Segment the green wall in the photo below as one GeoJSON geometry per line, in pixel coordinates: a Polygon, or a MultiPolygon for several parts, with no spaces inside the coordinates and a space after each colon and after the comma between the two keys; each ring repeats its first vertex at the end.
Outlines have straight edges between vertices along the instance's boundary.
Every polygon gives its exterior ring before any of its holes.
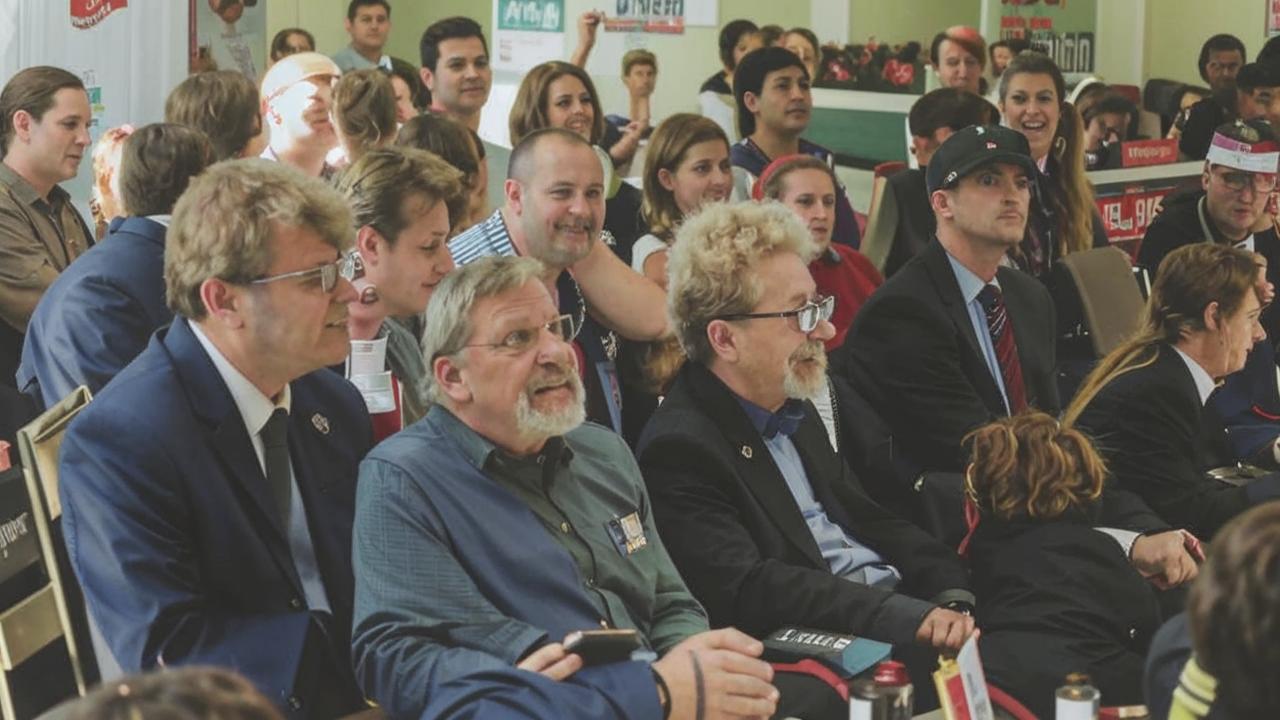
{"type": "Polygon", "coordinates": [[[849,39],[851,43],[864,43],[871,35],[881,42],[896,44],[914,40],[920,42],[927,54],[929,42],[937,32],[954,25],[978,26],[981,8],[981,0],[849,0],[850,6],[849,39]]]}
{"type": "Polygon", "coordinates": [[[1203,85],[1196,65],[1199,49],[1206,39],[1215,33],[1231,33],[1242,40],[1252,60],[1265,42],[1265,12],[1267,3],[1260,0],[1216,0],[1210,3],[1199,0],[1148,0],[1144,70],[1144,78],[1162,78],[1203,85]]]}

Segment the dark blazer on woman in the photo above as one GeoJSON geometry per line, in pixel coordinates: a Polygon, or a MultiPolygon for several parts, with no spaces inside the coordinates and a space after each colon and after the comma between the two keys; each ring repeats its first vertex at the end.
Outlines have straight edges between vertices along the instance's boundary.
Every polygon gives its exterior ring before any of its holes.
{"type": "Polygon", "coordinates": [[[1016,697],[1039,717],[1053,717],[1054,692],[1069,672],[1088,672],[1107,706],[1141,704],[1145,651],[1162,619],[1152,587],[1132,568],[1121,547],[1112,538],[1092,528],[1094,521],[1076,511],[1053,522],[1006,522],[984,517],[969,547],[974,586],[978,599],[976,622],[982,631],[979,648],[988,681],[1016,697]]]}
{"type": "Polygon", "coordinates": [[[1210,539],[1222,525],[1247,508],[1264,500],[1280,498],[1280,475],[1270,475],[1239,488],[1208,478],[1203,471],[1232,463],[1221,419],[1201,402],[1191,371],[1173,347],[1162,342],[1153,350],[1154,362],[1116,377],[1095,395],[1077,421],[1077,425],[1090,435],[1107,462],[1113,480],[1119,487],[1139,495],[1156,513],[1173,526],[1188,529],[1204,540],[1210,539]]]}

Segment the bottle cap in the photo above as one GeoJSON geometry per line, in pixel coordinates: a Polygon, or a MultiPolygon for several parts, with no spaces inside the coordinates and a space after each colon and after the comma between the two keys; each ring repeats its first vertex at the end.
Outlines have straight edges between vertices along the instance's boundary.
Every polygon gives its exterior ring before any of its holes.
{"type": "Polygon", "coordinates": [[[874,679],[877,685],[894,687],[907,685],[911,682],[904,664],[898,661],[889,660],[879,663],[874,674],[874,679]]]}

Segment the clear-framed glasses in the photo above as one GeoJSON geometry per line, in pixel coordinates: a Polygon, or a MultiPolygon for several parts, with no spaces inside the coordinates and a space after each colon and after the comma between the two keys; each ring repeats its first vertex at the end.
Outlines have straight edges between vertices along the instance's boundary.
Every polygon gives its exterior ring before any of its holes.
{"type": "Polygon", "coordinates": [[[296,271],[250,280],[248,284],[265,284],[291,278],[309,278],[318,276],[320,280],[322,291],[329,294],[336,288],[338,277],[351,281],[364,277],[364,267],[363,262],[358,252],[353,250],[342,255],[333,263],[310,269],[296,271]]]}
{"type": "Polygon", "coordinates": [[[1269,193],[1275,190],[1277,186],[1277,175],[1272,173],[1257,173],[1242,171],[1227,171],[1218,175],[1225,187],[1235,192],[1241,192],[1251,185],[1254,190],[1259,193],[1269,193]]]}
{"type": "Polygon", "coordinates": [[[546,330],[558,339],[569,342],[575,339],[580,329],[580,324],[572,315],[564,314],[542,325],[511,330],[499,342],[483,343],[470,343],[461,347],[482,347],[502,349],[513,354],[520,354],[530,349],[537,343],[541,330],[546,330]]]}
{"type": "Polygon", "coordinates": [[[815,299],[809,301],[799,308],[787,311],[771,313],[744,313],[719,316],[714,319],[729,320],[738,320],[768,318],[781,318],[796,317],[801,332],[807,334],[815,330],[820,321],[830,320],[834,310],[835,298],[831,296],[819,296],[815,299]]]}

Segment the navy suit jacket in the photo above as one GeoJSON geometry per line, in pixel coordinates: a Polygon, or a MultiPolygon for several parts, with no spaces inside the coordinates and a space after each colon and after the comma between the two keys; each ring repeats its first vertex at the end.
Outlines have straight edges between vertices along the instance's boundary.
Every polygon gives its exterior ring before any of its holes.
{"type": "Polygon", "coordinates": [[[165,226],[143,217],[113,219],[106,237],[70,265],[49,288],[40,301],[29,324],[17,376],[17,386],[38,401],[42,408],[51,407],[82,383],[95,394],[145,348],[152,333],[172,320],[172,312],[166,307],[163,268],[165,226]]]}
{"type": "Polygon", "coordinates": [[[360,394],[343,379],[325,368],[294,380],[288,437],[293,470],[306,512],[315,555],[333,613],[309,612],[283,529],[246,428],[227,387],[184,318],[153,337],[150,343],[71,424],[62,446],[60,464],[64,538],[90,613],[125,673],[183,664],[211,664],[237,669],[292,716],[340,715],[362,706],[350,669],[349,648],[353,585],[350,550],[358,462],[371,446],[371,426],[360,394]]]}

